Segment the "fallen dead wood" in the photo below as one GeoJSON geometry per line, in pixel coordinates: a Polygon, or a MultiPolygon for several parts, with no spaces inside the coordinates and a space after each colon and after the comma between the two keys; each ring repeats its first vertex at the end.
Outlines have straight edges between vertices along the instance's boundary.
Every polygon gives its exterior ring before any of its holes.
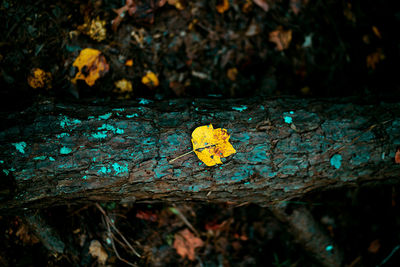
{"type": "Polygon", "coordinates": [[[303,196],[310,191],[375,182],[397,182],[400,174],[400,165],[393,162],[396,149],[400,142],[400,104],[359,105],[348,102],[285,99],[273,100],[173,100],[158,102],[142,101],[119,104],[59,104],[45,98],[24,111],[2,114],[0,167],[4,178],[10,183],[3,183],[0,208],[4,212],[26,208],[43,208],[55,205],[96,201],[140,202],[151,201],[197,201],[243,203],[255,203],[265,206],[274,206],[303,196]],[[170,160],[192,149],[191,132],[197,127],[211,123],[217,128],[221,127],[228,130],[237,153],[226,159],[222,165],[207,167],[193,153],[169,164],[170,160]]]}

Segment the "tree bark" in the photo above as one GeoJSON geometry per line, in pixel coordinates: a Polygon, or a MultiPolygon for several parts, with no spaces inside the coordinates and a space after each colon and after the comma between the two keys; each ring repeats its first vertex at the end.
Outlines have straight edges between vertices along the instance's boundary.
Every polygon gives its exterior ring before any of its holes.
{"type": "Polygon", "coordinates": [[[144,100],[120,104],[59,104],[50,99],[41,100],[24,111],[0,114],[3,121],[0,134],[1,147],[0,164],[3,180],[0,208],[3,212],[25,208],[43,208],[55,205],[93,201],[199,201],[241,203],[249,202],[267,206],[275,206],[300,197],[309,192],[369,182],[397,182],[400,174],[400,165],[394,162],[395,151],[400,144],[400,103],[381,103],[377,105],[355,104],[337,99],[323,101],[285,98],[276,100],[174,100],[155,102],[144,100]],[[222,165],[208,167],[192,153],[171,163],[170,160],[192,149],[191,134],[196,127],[213,123],[214,128],[225,128],[231,136],[230,141],[237,152],[224,160],[222,165]]]}

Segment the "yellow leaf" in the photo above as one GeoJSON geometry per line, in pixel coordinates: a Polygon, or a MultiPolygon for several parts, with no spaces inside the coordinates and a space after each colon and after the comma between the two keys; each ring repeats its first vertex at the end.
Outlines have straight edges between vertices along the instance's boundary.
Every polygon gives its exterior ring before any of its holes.
{"type": "Polygon", "coordinates": [[[76,80],[84,80],[89,86],[93,86],[96,80],[104,75],[109,70],[109,66],[106,61],[105,56],[101,55],[101,51],[94,49],[90,48],[86,48],[81,51],[79,55],[72,65],[78,68],[78,72],[72,80],[73,83],[76,83],[76,80]]]}
{"type": "Polygon", "coordinates": [[[125,67],[126,66],[130,67],[133,66],[133,60],[132,59],[128,59],[125,63],[125,67]]]}
{"type": "Polygon", "coordinates": [[[237,76],[238,72],[237,68],[231,68],[227,70],[227,76],[231,81],[235,81],[237,76]]]}
{"type": "Polygon", "coordinates": [[[31,74],[28,78],[28,84],[33,88],[44,88],[48,89],[52,87],[51,84],[52,79],[51,74],[50,72],[46,72],[39,68],[34,68],[33,70],[32,68],[31,74]]]}
{"type": "Polygon", "coordinates": [[[385,59],[385,55],[383,54],[381,49],[377,49],[377,51],[368,55],[366,59],[366,63],[367,67],[372,69],[375,70],[377,64],[381,61],[385,59]]]}
{"type": "Polygon", "coordinates": [[[168,0],[168,4],[171,5],[175,6],[175,8],[179,10],[183,10],[184,9],[184,5],[183,5],[181,0],[168,0]]]}
{"type": "Polygon", "coordinates": [[[219,13],[223,13],[229,9],[229,1],[227,0],[223,0],[219,2],[221,3],[217,5],[216,8],[219,13]]]}
{"type": "Polygon", "coordinates": [[[106,30],[105,26],[106,24],[105,20],[100,20],[99,16],[96,19],[92,19],[89,23],[88,21],[82,25],[78,26],[78,30],[89,36],[94,40],[98,41],[99,42],[103,41],[106,37],[106,30]]]}
{"type": "Polygon", "coordinates": [[[120,81],[115,82],[115,86],[120,90],[117,91],[121,93],[128,92],[132,92],[132,83],[129,81],[125,79],[118,80],[120,81]]]}
{"type": "Polygon", "coordinates": [[[222,128],[214,129],[211,123],[210,125],[197,127],[192,134],[192,139],[193,149],[199,159],[203,162],[208,166],[213,166],[217,164],[222,164],[220,158],[228,157],[228,156],[237,152],[229,142],[230,137],[226,130],[227,129],[220,129],[222,128]]]}
{"type": "Polygon", "coordinates": [[[149,71],[148,71],[145,76],[142,77],[142,83],[148,86],[149,87],[157,87],[159,85],[159,81],[157,77],[153,72],[149,71]]]}

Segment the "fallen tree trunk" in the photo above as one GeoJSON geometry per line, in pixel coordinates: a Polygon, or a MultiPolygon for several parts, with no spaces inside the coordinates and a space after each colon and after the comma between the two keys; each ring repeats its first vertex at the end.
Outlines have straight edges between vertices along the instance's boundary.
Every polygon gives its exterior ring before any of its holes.
{"type": "Polygon", "coordinates": [[[400,165],[394,163],[394,156],[400,141],[400,104],[360,105],[325,101],[286,99],[265,101],[257,100],[175,100],[156,102],[144,100],[111,106],[98,104],[58,104],[49,99],[40,101],[25,111],[1,114],[3,123],[0,135],[1,147],[0,164],[2,174],[10,183],[3,183],[3,192],[0,208],[3,212],[23,208],[42,208],[56,205],[94,201],[203,201],[240,203],[249,202],[267,206],[275,206],[285,201],[292,200],[314,190],[380,181],[394,182],[399,179],[400,165]],[[222,165],[207,167],[192,153],[169,164],[170,160],[192,149],[191,133],[196,127],[211,124],[216,128],[225,128],[231,136],[230,140],[237,153],[225,159],[222,165]]]}

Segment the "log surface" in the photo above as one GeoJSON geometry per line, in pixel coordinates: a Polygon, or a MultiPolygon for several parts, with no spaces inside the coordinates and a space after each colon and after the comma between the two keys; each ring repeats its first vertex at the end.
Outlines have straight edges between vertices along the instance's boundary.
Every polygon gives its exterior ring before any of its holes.
{"type": "Polygon", "coordinates": [[[24,111],[0,114],[2,121],[0,136],[0,166],[3,179],[12,179],[13,193],[1,199],[0,210],[5,210],[34,207],[41,208],[62,204],[104,200],[109,201],[202,201],[239,203],[248,202],[271,206],[299,197],[314,190],[358,184],[367,181],[395,181],[399,179],[400,165],[393,161],[397,147],[400,143],[400,103],[382,103],[378,105],[360,105],[347,102],[295,99],[261,100],[174,100],[154,102],[143,99],[139,101],[120,104],[59,104],[45,98],[24,111]],[[224,164],[208,167],[192,153],[169,164],[170,160],[192,149],[191,134],[196,127],[211,124],[216,128],[225,128],[231,136],[230,140],[237,153],[223,160],[224,164]]]}

